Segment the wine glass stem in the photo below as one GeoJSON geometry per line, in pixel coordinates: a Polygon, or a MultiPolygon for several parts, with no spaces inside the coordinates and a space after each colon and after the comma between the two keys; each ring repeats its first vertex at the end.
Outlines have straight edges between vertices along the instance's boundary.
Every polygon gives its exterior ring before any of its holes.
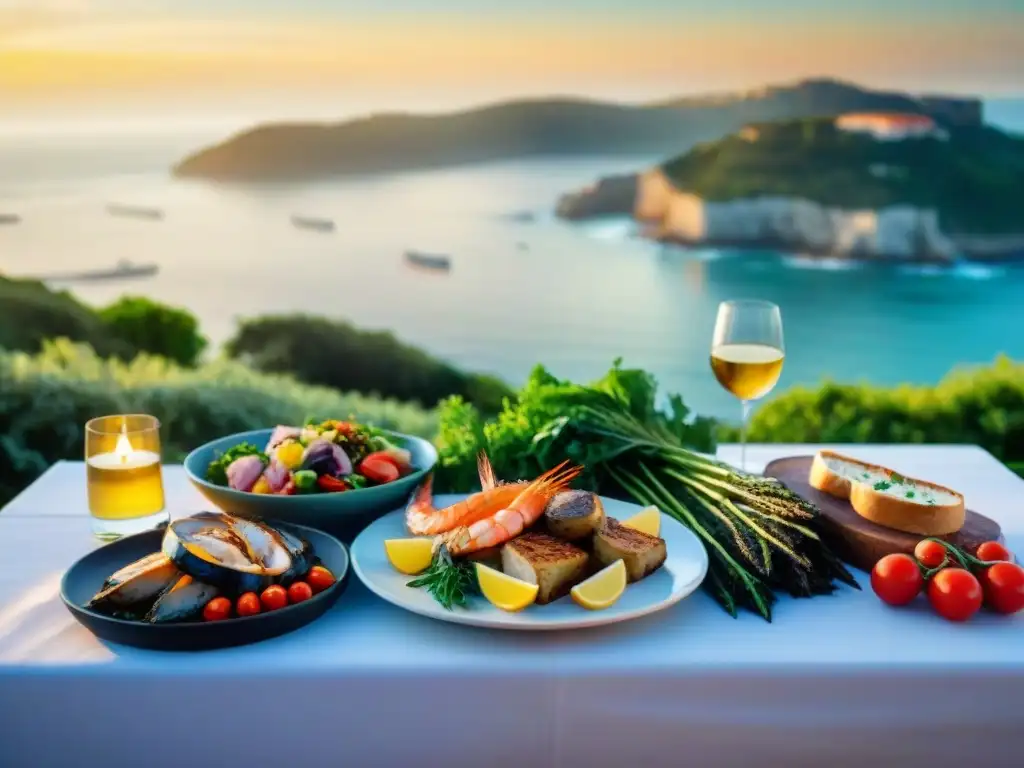
{"type": "Polygon", "coordinates": [[[746,450],[748,422],[751,409],[751,405],[750,401],[742,400],[741,441],[741,456],[740,469],[745,472],[746,470],[746,450]]]}

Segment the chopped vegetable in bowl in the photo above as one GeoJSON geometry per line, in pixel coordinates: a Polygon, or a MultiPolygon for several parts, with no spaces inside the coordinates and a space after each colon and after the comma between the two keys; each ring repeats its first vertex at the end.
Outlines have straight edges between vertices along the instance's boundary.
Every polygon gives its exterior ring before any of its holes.
{"type": "Polygon", "coordinates": [[[348,421],[329,420],[316,424],[308,424],[303,427],[278,426],[274,430],[266,446],[261,448],[250,443],[241,443],[226,451],[211,462],[207,469],[206,478],[209,482],[237,490],[261,494],[292,495],[342,492],[380,485],[392,482],[414,471],[409,452],[375,429],[348,421]]]}

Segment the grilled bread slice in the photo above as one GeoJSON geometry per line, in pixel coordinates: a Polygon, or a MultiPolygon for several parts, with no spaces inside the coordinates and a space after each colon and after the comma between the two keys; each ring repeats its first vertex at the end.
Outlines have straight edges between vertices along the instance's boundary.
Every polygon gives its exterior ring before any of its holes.
{"type": "Polygon", "coordinates": [[[590,537],[601,525],[605,517],[603,506],[598,496],[587,491],[573,490],[560,493],[551,499],[545,511],[545,520],[548,531],[556,537],[571,541],[581,540],[590,537]]]}
{"type": "Polygon", "coordinates": [[[601,527],[593,536],[593,556],[603,568],[622,558],[625,564],[629,583],[635,583],[658,569],[664,563],[667,556],[667,550],[665,540],[625,526],[613,518],[607,517],[601,527]]]}
{"type": "Polygon", "coordinates": [[[502,571],[507,575],[539,586],[536,603],[546,604],[566,595],[586,574],[589,557],[587,553],[570,543],[543,533],[529,532],[509,542],[502,547],[502,571]]]}
{"type": "Polygon", "coordinates": [[[965,521],[965,504],[963,495],[952,489],[933,483],[903,476],[888,468],[864,462],[830,451],[821,451],[815,457],[811,470],[809,482],[813,487],[840,498],[848,499],[854,510],[862,517],[884,527],[925,536],[943,536],[959,531],[965,521]]]}

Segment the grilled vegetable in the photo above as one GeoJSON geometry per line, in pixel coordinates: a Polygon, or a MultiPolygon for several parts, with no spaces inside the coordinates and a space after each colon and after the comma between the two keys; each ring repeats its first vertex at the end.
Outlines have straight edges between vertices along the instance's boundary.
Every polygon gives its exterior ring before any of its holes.
{"type": "Polygon", "coordinates": [[[537,604],[546,604],[566,595],[586,574],[589,557],[587,553],[572,544],[549,535],[530,532],[512,540],[502,548],[502,571],[508,575],[531,584],[540,585],[536,600],[537,604]]]}
{"type": "Polygon", "coordinates": [[[605,518],[603,506],[599,498],[593,493],[586,491],[566,491],[556,495],[549,503],[545,511],[545,520],[548,530],[556,537],[571,541],[580,540],[590,537],[601,525],[605,518]]]}
{"type": "Polygon", "coordinates": [[[607,518],[599,530],[593,536],[593,556],[603,568],[621,559],[626,566],[628,583],[636,583],[662,566],[667,556],[666,544],[663,539],[624,526],[612,518],[607,518]]]}

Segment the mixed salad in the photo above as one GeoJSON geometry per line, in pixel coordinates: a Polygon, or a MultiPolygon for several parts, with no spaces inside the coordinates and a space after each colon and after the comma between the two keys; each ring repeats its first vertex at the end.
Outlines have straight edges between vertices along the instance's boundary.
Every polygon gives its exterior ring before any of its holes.
{"type": "Polygon", "coordinates": [[[244,442],[231,448],[210,463],[206,475],[208,482],[251,493],[285,495],[342,492],[392,482],[414,471],[409,451],[400,447],[378,430],[348,421],[328,420],[320,423],[310,423],[303,427],[276,426],[265,448],[244,442]]]}

